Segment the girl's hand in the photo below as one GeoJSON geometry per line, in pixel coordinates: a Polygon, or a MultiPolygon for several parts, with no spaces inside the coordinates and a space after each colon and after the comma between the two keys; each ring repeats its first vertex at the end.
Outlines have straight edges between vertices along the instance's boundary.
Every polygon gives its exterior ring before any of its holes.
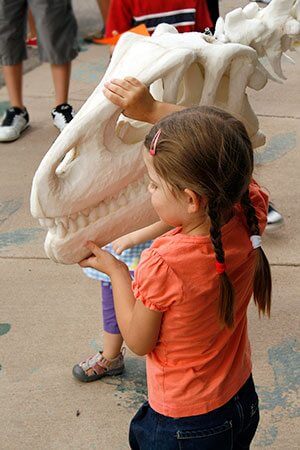
{"type": "Polygon", "coordinates": [[[155,109],[156,103],[157,103],[150,93],[147,87],[137,79],[132,77],[127,77],[122,80],[118,79],[114,79],[105,83],[103,91],[104,95],[113,103],[123,109],[123,114],[130,118],[151,123],[151,117],[155,109]]]}
{"type": "Polygon", "coordinates": [[[131,234],[127,234],[127,235],[122,236],[114,241],[112,242],[112,246],[115,252],[119,255],[121,255],[123,251],[127,249],[132,248],[135,244],[132,237],[131,238],[131,234]]]}
{"type": "Polygon", "coordinates": [[[88,241],[86,247],[92,252],[92,256],[89,257],[79,262],[80,267],[91,267],[104,273],[111,277],[113,273],[121,268],[124,269],[124,265],[128,269],[126,264],[116,258],[108,252],[99,248],[94,242],[88,241]]]}

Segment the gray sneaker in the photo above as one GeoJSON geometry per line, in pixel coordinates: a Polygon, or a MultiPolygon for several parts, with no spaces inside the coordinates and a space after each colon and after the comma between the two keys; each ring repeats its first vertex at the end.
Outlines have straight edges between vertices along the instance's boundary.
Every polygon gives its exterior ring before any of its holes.
{"type": "Polygon", "coordinates": [[[74,377],[79,380],[83,382],[89,382],[98,380],[105,376],[114,376],[122,374],[124,370],[124,359],[125,349],[124,347],[117,357],[113,359],[108,359],[103,356],[102,351],[100,351],[95,355],[80,363],[75,365],[72,372],[74,377]]]}
{"type": "Polygon", "coordinates": [[[2,122],[0,126],[0,142],[8,142],[13,141],[19,138],[21,134],[29,125],[29,116],[26,108],[22,109],[17,107],[12,107],[7,109],[3,118],[2,122]]]}

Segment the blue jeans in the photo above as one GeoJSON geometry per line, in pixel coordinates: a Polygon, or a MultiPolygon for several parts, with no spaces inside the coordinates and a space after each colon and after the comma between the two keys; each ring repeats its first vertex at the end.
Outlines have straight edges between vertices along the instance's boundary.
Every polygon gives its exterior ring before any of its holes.
{"type": "Polygon", "coordinates": [[[164,416],[154,411],[147,402],[143,404],[131,421],[129,433],[129,442],[132,450],[238,450],[244,450],[249,449],[258,425],[259,419],[258,399],[252,377],[251,375],[244,385],[231,400],[221,407],[206,414],[176,419],[164,416]]]}

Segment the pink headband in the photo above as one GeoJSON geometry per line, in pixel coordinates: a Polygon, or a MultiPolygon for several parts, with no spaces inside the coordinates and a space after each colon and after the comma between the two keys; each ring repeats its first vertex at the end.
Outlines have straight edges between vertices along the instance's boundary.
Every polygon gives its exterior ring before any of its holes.
{"type": "Polygon", "coordinates": [[[162,130],[160,129],[158,129],[158,130],[154,136],[151,142],[149,151],[150,155],[154,156],[156,153],[156,148],[158,140],[160,136],[162,130]]]}

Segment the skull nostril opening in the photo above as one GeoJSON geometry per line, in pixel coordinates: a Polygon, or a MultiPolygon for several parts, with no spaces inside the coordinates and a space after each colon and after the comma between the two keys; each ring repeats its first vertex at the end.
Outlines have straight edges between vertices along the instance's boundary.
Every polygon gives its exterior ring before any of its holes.
{"type": "Polygon", "coordinates": [[[59,176],[60,175],[64,174],[67,170],[72,162],[76,159],[77,155],[77,152],[75,147],[74,147],[66,153],[57,167],[55,171],[55,174],[59,176]]]}

